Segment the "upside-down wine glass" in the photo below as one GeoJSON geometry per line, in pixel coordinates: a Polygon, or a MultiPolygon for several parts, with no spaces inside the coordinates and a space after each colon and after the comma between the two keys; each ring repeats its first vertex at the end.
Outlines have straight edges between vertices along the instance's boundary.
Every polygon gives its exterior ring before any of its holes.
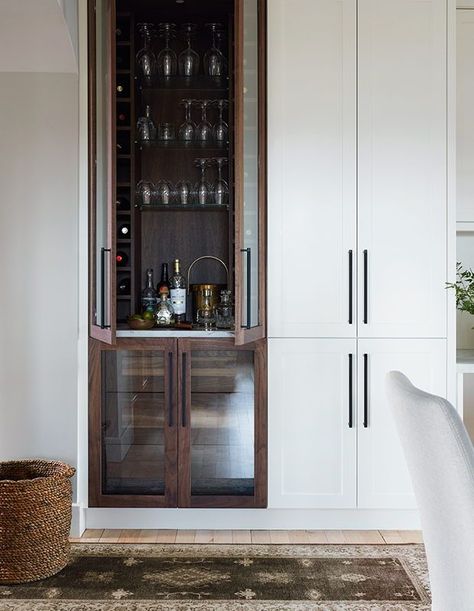
{"type": "Polygon", "coordinates": [[[212,77],[219,77],[224,75],[225,67],[225,59],[222,53],[217,46],[217,33],[222,31],[223,27],[221,23],[209,23],[205,26],[211,29],[212,35],[212,45],[206,52],[204,56],[204,64],[205,74],[212,77]]]}
{"type": "Polygon", "coordinates": [[[201,171],[201,176],[200,180],[196,185],[194,190],[196,195],[196,199],[198,204],[204,206],[209,204],[210,202],[212,192],[212,188],[206,180],[205,175],[206,170],[210,164],[210,160],[207,158],[199,158],[195,160],[195,164],[201,171]]]}
{"type": "Polygon", "coordinates": [[[160,37],[164,38],[165,45],[158,55],[157,60],[158,74],[163,77],[168,77],[175,76],[177,72],[177,56],[174,50],[170,48],[170,39],[175,37],[176,31],[176,25],[173,23],[159,23],[159,33],[160,37]]]}
{"type": "Polygon", "coordinates": [[[156,185],[155,195],[158,205],[169,205],[172,203],[173,195],[173,188],[170,182],[164,180],[160,180],[156,185]]]}
{"type": "Polygon", "coordinates": [[[212,139],[213,134],[211,125],[207,119],[207,109],[211,102],[210,100],[205,99],[203,100],[196,100],[196,102],[201,108],[201,119],[200,123],[196,126],[195,137],[196,139],[204,144],[209,143],[212,139]]]}
{"type": "Polygon", "coordinates": [[[228,137],[229,129],[228,124],[224,121],[223,116],[224,110],[228,104],[228,101],[224,99],[219,99],[214,102],[218,109],[219,114],[218,119],[213,128],[213,134],[215,142],[220,145],[224,145],[228,141],[228,137]]]}
{"type": "Polygon", "coordinates": [[[152,45],[151,41],[155,34],[155,26],[151,23],[138,23],[138,29],[143,38],[143,46],[136,55],[136,60],[142,77],[148,80],[155,74],[156,68],[156,57],[151,47],[152,45]]]}
{"type": "Polygon", "coordinates": [[[191,39],[196,29],[196,24],[190,23],[186,23],[181,26],[188,46],[181,52],[178,58],[178,62],[179,74],[185,77],[189,77],[197,75],[199,71],[199,65],[200,61],[199,54],[191,48],[191,39]]]}
{"type": "Polygon", "coordinates": [[[194,137],[196,125],[191,118],[191,111],[193,100],[191,99],[182,99],[181,103],[185,108],[185,118],[184,122],[180,126],[178,132],[178,139],[184,142],[191,142],[194,137]]]}
{"type": "Polygon", "coordinates": [[[228,204],[229,194],[229,186],[227,182],[222,178],[222,170],[224,165],[228,163],[228,159],[223,157],[213,158],[212,160],[217,166],[218,176],[213,188],[214,201],[215,205],[224,206],[228,204]]]}

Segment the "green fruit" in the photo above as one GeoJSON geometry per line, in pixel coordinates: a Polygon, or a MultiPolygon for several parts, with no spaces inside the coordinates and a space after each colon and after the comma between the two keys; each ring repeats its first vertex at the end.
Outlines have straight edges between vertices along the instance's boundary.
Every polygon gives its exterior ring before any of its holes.
{"type": "Polygon", "coordinates": [[[154,313],[151,311],[148,310],[143,313],[143,319],[146,320],[154,320],[154,313]]]}
{"type": "Polygon", "coordinates": [[[143,319],[142,315],[138,314],[135,314],[129,318],[132,320],[143,320],[143,319]]]}

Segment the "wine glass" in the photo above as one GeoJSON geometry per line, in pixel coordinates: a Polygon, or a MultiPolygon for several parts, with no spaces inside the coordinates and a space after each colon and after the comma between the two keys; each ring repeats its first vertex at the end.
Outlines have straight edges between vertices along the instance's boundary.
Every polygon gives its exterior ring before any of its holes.
{"type": "Polygon", "coordinates": [[[145,116],[140,117],[137,121],[137,128],[138,136],[139,140],[144,141],[148,141],[156,139],[156,128],[151,117],[151,107],[148,105],[146,105],[145,110],[145,116]]]}
{"type": "Polygon", "coordinates": [[[164,38],[165,46],[158,55],[157,60],[158,74],[163,77],[175,76],[177,72],[177,57],[175,51],[170,48],[170,39],[175,37],[176,31],[176,25],[173,23],[159,23],[159,33],[160,37],[164,38]]]}
{"type": "Polygon", "coordinates": [[[222,178],[222,170],[224,165],[228,163],[228,159],[223,157],[213,158],[211,161],[217,165],[218,177],[214,184],[213,189],[214,202],[216,205],[223,206],[228,204],[229,196],[229,186],[227,182],[222,178]]]}
{"type": "Polygon", "coordinates": [[[210,28],[212,35],[212,45],[206,52],[204,56],[204,66],[205,74],[212,77],[216,77],[223,76],[225,69],[225,59],[217,44],[217,33],[222,31],[223,26],[219,23],[207,23],[206,27],[210,28]]]}
{"type": "Polygon", "coordinates": [[[155,34],[155,26],[151,23],[138,23],[138,29],[143,38],[143,46],[136,55],[136,60],[142,77],[150,80],[156,71],[156,58],[151,46],[151,41],[155,34]]]}
{"type": "Polygon", "coordinates": [[[155,187],[151,181],[142,180],[137,183],[136,189],[136,196],[138,204],[142,206],[151,206],[154,197],[155,187]]]}
{"type": "Polygon", "coordinates": [[[193,140],[196,126],[191,117],[191,111],[193,100],[191,99],[183,99],[181,103],[185,108],[185,120],[180,126],[178,132],[178,139],[185,142],[189,142],[193,140]]]}
{"type": "Polygon", "coordinates": [[[155,195],[158,205],[168,205],[172,203],[173,195],[173,188],[170,182],[165,180],[159,180],[156,186],[155,195]]]}
{"type": "Polygon", "coordinates": [[[201,109],[201,122],[197,126],[195,132],[195,136],[196,140],[200,141],[204,144],[210,142],[212,138],[212,128],[211,124],[207,121],[207,109],[210,104],[210,100],[205,99],[203,100],[197,100],[196,103],[200,105],[201,109]]]}
{"type": "Polygon", "coordinates": [[[200,61],[199,54],[191,48],[191,39],[196,29],[196,24],[190,23],[186,23],[181,26],[188,46],[179,54],[178,62],[179,74],[185,77],[190,77],[198,74],[200,61]]]}
{"type": "Polygon", "coordinates": [[[218,109],[219,114],[218,119],[213,128],[213,136],[216,143],[220,145],[224,145],[228,141],[228,137],[229,129],[228,124],[224,121],[223,116],[224,109],[228,105],[228,101],[224,99],[219,99],[214,102],[218,109]]]}
{"type": "Polygon", "coordinates": [[[158,139],[162,141],[170,141],[175,139],[175,127],[173,123],[163,122],[164,123],[159,123],[158,128],[158,139]]]}
{"type": "Polygon", "coordinates": [[[179,205],[187,206],[191,203],[192,188],[189,182],[182,180],[176,184],[175,191],[175,196],[179,205]]]}
{"type": "Polygon", "coordinates": [[[199,182],[195,186],[194,190],[196,198],[198,204],[204,206],[210,203],[212,192],[212,188],[206,180],[205,175],[206,170],[210,164],[210,160],[207,158],[199,158],[195,160],[195,164],[201,171],[201,177],[199,182]]]}

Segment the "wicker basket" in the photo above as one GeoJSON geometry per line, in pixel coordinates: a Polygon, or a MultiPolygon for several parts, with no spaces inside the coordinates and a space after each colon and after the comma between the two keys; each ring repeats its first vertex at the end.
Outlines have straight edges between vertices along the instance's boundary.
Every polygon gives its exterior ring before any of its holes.
{"type": "Polygon", "coordinates": [[[48,577],[60,571],[68,563],[70,546],[68,541],[71,519],[72,488],[70,478],[75,474],[75,468],[60,462],[38,460],[0,462],[0,583],[19,583],[38,580],[48,577]]]}

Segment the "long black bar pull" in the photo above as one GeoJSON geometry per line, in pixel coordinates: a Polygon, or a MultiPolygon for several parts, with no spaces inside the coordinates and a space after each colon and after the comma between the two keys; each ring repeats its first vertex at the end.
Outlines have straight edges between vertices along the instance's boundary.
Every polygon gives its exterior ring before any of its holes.
{"type": "Polygon", "coordinates": [[[187,427],[187,412],[186,408],[187,398],[187,365],[186,367],[187,354],[184,352],[182,355],[182,373],[181,386],[182,390],[181,411],[181,417],[182,427],[187,427]]]}
{"type": "Polygon", "coordinates": [[[246,324],[241,326],[244,328],[251,329],[251,288],[252,284],[251,273],[251,248],[247,248],[245,249],[241,249],[241,253],[246,253],[246,277],[247,283],[246,314],[246,324]]]}
{"type": "Polygon", "coordinates": [[[364,286],[363,307],[363,323],[368,325],[368,251],[364,249],[363,254],[364,278],[364,286]]]}
{"type": "Polygon", "coordinates": [[[363,354],[364,372],[363,371],[364,378],[364,387],[363,408],[363,424],[364,428],[368,428],[368,354],[363,354]]]}
{"type": "Polygon", "coordinates": [[[173,396],[174,381],[173,362],[173,353],[169,351],[168,356],[168,426],[172,428],[174,423],[173,412],[173,403],[174,405],[173,396]]]}
{"type": "Polygon", "coordinates": [[[348,323],[353,325],[353,251],[349,249],[348,253],[349,265],[349,312],[348,323]]]}
{"type": "Polygon", "coordinates": [[[349,402],[348,400],[349,408],[349,413],[348,424],[349,428],[353,428],[353,355],[352,353],[348,355],[349,359],[349,389],[348,387],[349,393],[349,402]]]}
{"type": "Polygon", "coordinates": [[[105,302],[106,302],[105,272],[106,260],[106,253],[110,253],[112,249],[102,247],[101,250],[100,268],[101,280],[101,285],[100,289],[101,291],[101,297],[100,314],[101,312],[100,321],[100,327],[103,329],[110,328],[110,325],[105,324],[106,312],[105,302]]]}

